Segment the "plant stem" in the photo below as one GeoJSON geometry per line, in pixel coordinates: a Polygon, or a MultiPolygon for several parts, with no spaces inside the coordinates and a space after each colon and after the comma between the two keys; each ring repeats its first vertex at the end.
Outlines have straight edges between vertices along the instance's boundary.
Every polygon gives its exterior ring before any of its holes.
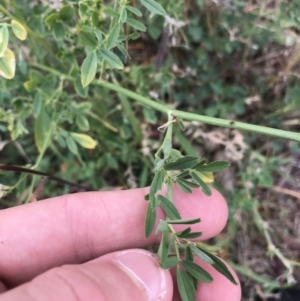
{"type": "Polygon", "coordinates": [[[159,102],[150,99],[131,91],[114,84],[106,82],[101,82],[100,85],[109,89],[125,95],[133,99],[142,104],[150,107],[156,110],[167,114],[171,113],[175,117],[180,118],[187,121],[197,121],[208,124],[229,128],[248,131],[271,136],[293,140],[300,142],[300,133],[293,132],[277,129],[261,126],[251,124],[229,120],[190,113],[177,110],[173,110],[169,108],[165,105],[159,102]]]}
{"type": "Polygon", "coordinates": [[[288,260],[274,244],[268,229],[269,229],[269,227],[267,223],[263,220],[258,210],[256,202],[253,205],[253,209],[252,209],[254,216],[254,221],[258,228],[262,231],[267,242],[268,250],[268,251],[271,256],[275,254],[286,268],[288,272],[288,276],[292,278],[293,272],[293,266],[290,260],[288,260]]]}
{"type": "MultiPolygon", "coordinates": [[[[173,117],[180,118],[187,121],[196,121],[217,126],[253,132],[265,135],[292,140],[300,142],[300,133],[288,131],[261,126],[246,123],[218,118],[201,115],[177,110],[173,110],[168,107],[161,102],[155,101],[124,88],[120,87],[119,85],[107,82],[100,82],[95,80],[91,83],[94,85],[100,85],[106,88],[122,94],[128,97],[137,101],[137,102],[161,112],[169,115],[171,113],[173,117]]],[[[63,75],[65,79],[73,81],[76,79],[68,75],[64,75],[60,72],[52,68],[47,67],[36,63],[29,64],[32,66],[59,76],[63,75]]]]}
{"type": "Polygon", "coordinates": [[[253,271],[246,267],[236,264],[232,262],[229,262],[230,266],[236,271],[242,275],[247,276],[245,277],[250,278],[257,282],[262,284],[268,288],[269,289],[274,289],[278,288],[282,286],[278,281],[274,281],[266,279],[266,278],[254,273],[253,271]]]}

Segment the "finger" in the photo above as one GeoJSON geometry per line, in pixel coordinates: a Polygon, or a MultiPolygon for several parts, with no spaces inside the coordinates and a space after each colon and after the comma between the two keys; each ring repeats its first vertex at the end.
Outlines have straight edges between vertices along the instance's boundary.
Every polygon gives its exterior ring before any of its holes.
{"type": "MultiPolygon", "coordinates": [[[[214,270],[213,266],[200,260],[199,258],[195,256],[195,262],[207,271],[213,278],[213,283],[208,283],[198,282],[198,289],[196,295],[196,300],[199,301],[241,301],[241,288],[239,280],[234,270],[225,262],[224,262],[234,277],[238,285],[236,285],[231,282],[224,276],[215,269],[214,270]]],[[[174,296],[173,301],[181,301],[177,285],[175,285],[174,290],[174,296]]],[[[176,283],[176,270],[172,268],[171,275],[172,273],[173,282],[176,283]]]]}
{"type": "MultiPolygon", "coordinates": [[[[0,249],[1,253],[0,268],[0,277],[8,287],[20,284],[53,267],[69,263],[81,263],[111,252],[119,250],[146,246],[157,242],[158,238],[153,235],[146,240],[144,233],[144,225],[147,203],[143,196],[149,192],[146,188],[133,190],[110,192],[95,192],[67,195],[47,200],[0,211],[0,249]]],[[[202,238],[206,239],[215,235],[221,231],[226,223],[228,211],[226,203],[221,195],[215,189],[211,197],[205,196],[199,189],[188,195],[175,188],[174,199],[175,204],[179,209],[183,218],[196,217],[201,217],[202,222],[194,226],[194,230],[203,232],[202,238]]],[[[164,218],[163,213],[159,211],[157,220],[164,218]]]]}
{"type": "Polygon", "coordinates": [[[56,300],[73,301],[130,301],[134,300],[147,301],[171,301],[173,292],[173,288],[172,279],[169,271],[164,270],[159,267],[158,258],[149,252],[142,250],[127,250],[106,255],[97,259],[81,265],[70,265],[52,269],[29,282],[18,287],[1,295],[0,301],[33,301],[37,300],[50,301],[56,300]]]}

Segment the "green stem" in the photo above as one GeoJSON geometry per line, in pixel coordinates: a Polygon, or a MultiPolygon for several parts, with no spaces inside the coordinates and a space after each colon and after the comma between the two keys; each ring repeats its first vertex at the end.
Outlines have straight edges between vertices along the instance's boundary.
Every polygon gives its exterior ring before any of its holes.
{"type": "MultiPolygon", "coordinates": [[[[300,134],[295,132],[288,131],[266,127],[235,121],[201,115],[177,110],[173,110],[169,108],[161,102],[154,101],[146,97],[140,95],[127,89],[123,88],[116,84],[105,82],[100,82],[95,80],[91,83],[94,85],[100,85],[104,87],[127,96],[128,97],[137,101],[137,102],[161,112],[169,115],[171,113],[175,117],[183,119],[189,121],[198,121],[207,124],[229,128],[247,131],[271,136],[281,138],[292,140],[300,142],[300,134]]],[[[36,63],[31,63],[30,65],[51,73],[57,75],[61,76],[62,73],[52,68],[47,67],[36,63]]],[[[75,80],[72,76],[64,75],[64,78],[73,81],[75,80]]]]}
{"type": "Polygon", "coordinates": [[[277,281],[275,281],[269,280],[259,275],[254,273],[254,272],[247,268],[236,264],[232,262],[229,262],[230,265],[234,270],[243,275],[254,280],[255,281],[264,285],[269,289],[273,289],[281,287],[281,284],[277,281]]]}
{"type": "Polygon", "coordinates": [[[265,238],[267,242],[268,252],[271,256],[276,255],[282,263],[286,268],[288,272],[288,276],[292,276],[293,274],[293,266],[290,260],[288,260],[274,244],[268,229],[268,224],[263,220],[261,215],[258,210],[257,205],[255,202],[253,205],[253,209],[252,209],[254,217],[254,221],[258,228],[262,231],[265,238]]]}
{"type": "Polygon", "coordinates": [[[251,124],[229,120],[190,113],[177,110],[173,110],[169,108],[165,105],[156,101],[151,100],[143,96],[114,84],[106,82],[101,82],[100,85],[109,89],[123,94],[133,99],[142,104],[150,107],[156,110],[167,114],[171,113],[175,117],[180,118],[184,120],[191,121],[197,121],[208,124],[229,128],[248,131],[271,136],[293,140],[300,142],[300,133],[293,132],[277,129],[261,126],[251,124]]]}

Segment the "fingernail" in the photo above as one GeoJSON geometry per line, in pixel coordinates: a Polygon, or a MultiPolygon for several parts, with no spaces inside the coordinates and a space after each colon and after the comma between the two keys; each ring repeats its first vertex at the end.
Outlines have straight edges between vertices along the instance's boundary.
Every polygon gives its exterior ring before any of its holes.
{"type": "Polygon", "coordinates": [[[165,283],[164,274],[158,263],[157,258],[149,252],[141,250],[126,250],[128,251],[118,252],[114,260],[117,265],[130,277],[141,291],[147,291],[147,301],[155,301],[160,299],[160,295],[163,294],[163,290],[165,283]]]}

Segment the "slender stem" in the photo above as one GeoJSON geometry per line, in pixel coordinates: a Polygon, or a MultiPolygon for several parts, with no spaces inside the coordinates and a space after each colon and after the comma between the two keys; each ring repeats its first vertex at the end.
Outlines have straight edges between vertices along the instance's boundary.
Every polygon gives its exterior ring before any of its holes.
{"type": "MultiPolygon", "coordinates": [[[[261,126],[246,123],[218,118],[201,115],[177,110],[173,110],[168,107],[161,102],[155,101],[124,88],[120,87],[119,85],[107,82],[100,82],[95,80],[91,83],[94,85],[100,85],[104,87],[127,96],[128,97],[137,101],[137,102],[169,115],[171,113],[173,117],[180,118],[187,121],[196,121],[217,126],[235,129],[248,131],[270,136],[292,140],[300,142],[300,133],[293,132],[261,126]]],[[[36,63],[31,63],[31,65],[38,68],[57,75],[61,76],[62,73],[52,68],[47,67],[36,63]]],[[[72,81],[76,80],[72,77],[64,74],[64,78],[72,81]]]]}
{"type": "Polygon", "coordinates": [[[266,279],[266,278],[254,273],[253,271],[246,267],[238,265],[232,262],[229,262],[230,266],[236,271],[241,274],[256,281],[256,282],[260,283],[264,285],[270,289],[270,288],[273,289],[281,287],[282,283],[281,285],[278,281],[274,281],[266,279]]]}
{"type": "Polygon", "coordinates": [[[101,82],[100,85],[109,89],[123,94],[133,99],[142,104],[150,107],[158,111],[168,114],[171,112],[174,117],[180,118],[189,121],[197,121],[208,124],[229,128],[248,131],[271,136],[293,140],[300,142],[300,133],[293,132],[277,129],[261,126],[246,123],[230,120],[229,120],[190,113],[177,110],[172,110],[165,105],[159,102],[150,99],[131,91],[114,84],[106,82],[101,82]]]}
{"type": "Polygon", "coordinates": [[[269,229],[268,225],[267,224],[262,218],[258,210],[257,205],[258,204],[254,204],[253,207],[254,221],[258,228],[262,231],[267,242],[268,250],[268,251],[271,256],[275,254],[286,268],[288,272],[288,276],[292,276],[293,274],[293,266],[290,260],[288,260],[274,244],[268,229],[269,229]]]}

